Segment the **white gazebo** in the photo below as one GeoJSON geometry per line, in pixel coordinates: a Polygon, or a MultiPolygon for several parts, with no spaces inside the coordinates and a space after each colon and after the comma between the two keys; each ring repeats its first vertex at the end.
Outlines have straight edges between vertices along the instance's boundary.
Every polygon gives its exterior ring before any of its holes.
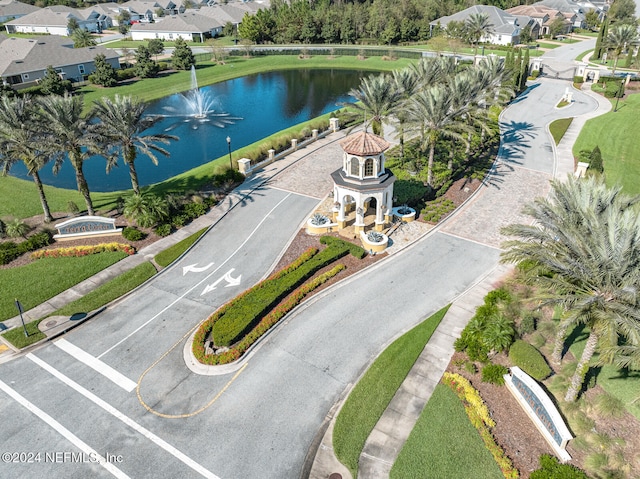
{"type": "Polygon", "coordinates": [[[343,167],[331,173],[334,184],[334,218],[340,230],[347,226],[347,214],[355,210],[354,229],[356,233],[364,231],[365,225],[365,217],[369,208],[373,208],[375,212],[375,220],[374,229],[381,232],[390,221],[393,204],[393,185],[396,179],[390,170],[385,169],[384,160],[384,152],[389,148],[390,144],[382,138],[366,131],[350,135],[339,143],[343,150],[343,167]]]}

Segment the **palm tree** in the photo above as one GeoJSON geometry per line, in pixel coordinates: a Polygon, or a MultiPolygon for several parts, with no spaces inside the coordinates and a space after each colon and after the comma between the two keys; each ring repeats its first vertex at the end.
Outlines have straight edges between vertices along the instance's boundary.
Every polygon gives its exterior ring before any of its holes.
{"type": "Polygon", "coordinates": [[[92,35],[86,30],[81,28],[76,28],[78,29],[73,30],[71,37],[72,37],[74,44],[74,48],[82,48],[86,47],[95,46],[96,42],[92,35]]]}
{"type": "Polygon", "coordinates": [[[18,162],[23,162],[27,169],[28,175],[32,177],[37,189],[40,199],[44,214],[44,221],[48,223],[53,220],[40,176],[38,171],[48,162],[55,158],[58,163],[62,160],[61,155],[55,155],[42,132],[37,122],[37,106],[31,97],[24,96],[13,99],[6,97],[0,98],[0,167],[2,175],[7,175],[13,165],[18,162]]]}
{"type": "Polygon", "coordinates": [[[437,83],[442,83],[454,75],[457,67],[455,58],[450,55],[445,57],[436,57],[422,58],[418,63],[410,65],[409,70],[416,77],[416,81],[420,87],[425,88],[437,83]]]}
{"type": "Polygon", "coordinates": [[[408,119],[407,111],[403,107],[416,92],[418,89],[419,84],[417,76],[407,68],[392,71],[394,87],[399,96],[398,107],[393,112],[398,124],[398,134],[400,146],[400,157],[404,161],[404,133],[405,125],[408,119]]]}
{"type": "Polygon", "coordinates": [[[465,22],[465,30],[472,44],[474,44],[474,57],[477,53],[478,43],[482,38],[486,38],[494,33],[494,25],[490,22],[488,13],[471,13],[465,22]]]}
{"type": "Polygon", "coordinates": [[[526,207],[525,212],[534,218],[537,225],[512,225],[503,229],[503,234],[519,238],[505,242],[503,261],[532,264],[527,279],[541,287],[540,298],[543,304],[563,306],[565,312],[559,324],[552,361],[559,363],[567,332],[577,324],[584,324],[589,329],[589,336],[565,397],[568,402],[575,402],[594,353],[598,347],[605,349],[618,345],[620,337],[637,338],[640,332],[640,218],[633,207],[640,199],[623,196],[620,187],[608,189],[602,179],[594,177],[578,180],[570,176],[566,182],[552,181],[552,191],[549,198],[539,199],[526,207]]]}
{"type": "Polygon", "coordinates": [[[159,164],[154,151],[166,156],[170,153],[156,143],[169,144],[170,140],[179,140],[176,136],[160,133],[141,136],[141,133],[155,125],[162,118],[158,116],[144,116],[147,103],[129,96],[116,95],[115,101],[105,98],[94,102],[92,115],[100,119],[99,123],[95,124],[92,129],[99,137],[107,151],[114,151],[115,155],[107,156],[107,173],[117,164],[118,157],[122,158],[124,163],[128,166],[133,190],[136,195],[140,195],[140,191],[135,163],[139,152],[150,158],[154,165],[159,164]]]}
{"type": "Polygon", "coordinates": [[[78,190],[84,198],[89,216],[95,214],[88,185],[83,172],[83,162],[99,149],[88,133],[89,119],[82,116],[83,100],[81,96],[73,96],[66,94],[62,96],[51,95],[40,99],[41,108],[40,113],[43,129],[54,138],[60,150],[66,152],[71,163],[75,170],[78,190]]]}
{"type": "Polygon", "coordinates": [[[614,57],[614,62],[612,72],[614,75],[615,73],[620,54],[637,41],[638,37],[637,29],[635,25],[627,24],[622,24],[612,29],[607,36],[605,44],[608,49],[613,51],[614,57]]]}
{"type": "Polygon", "coordinates": [[[394,83],[389,76],[384,75],[370,76],[362,79],[359,89],[352,89],[348,94],[361,103],[357,103],[352,106],[370,116],[369,120],[374,134],[383,136],[382,127],[389,117],[401,98],[399,91],[394,88],[394,83]]]}
{"type": "Polygon", "coordinates": [[[464,134],[472,130],[462,118],[463,112],[454,101],[454,93],[451,88],[445,85],[435,85],[419,92],[411,100],[408,109],[414,131],[419,131],[421,136],[422,148],[429,151],[427,173],[427,184],[433,188],[433,166],[436,143],[440,137],[461,140],[466,144],[467,141],[464,134]]]}

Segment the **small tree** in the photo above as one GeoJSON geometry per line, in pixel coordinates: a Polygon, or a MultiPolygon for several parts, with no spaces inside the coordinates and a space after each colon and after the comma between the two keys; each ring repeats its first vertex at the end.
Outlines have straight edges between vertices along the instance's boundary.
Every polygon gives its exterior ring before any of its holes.
{"type": "Polygon", "coordinates": [[[80,28],[77,18],[73,17],[70,17],[67,23],[67,28],[68,32],[73,32],[78,29],[80,28]]]}
{"type": "Polygon", "coordinates": [[[116,17],[117,22],[120,26],[125,25],[129,25],[131,18],[130,12],[126,10],[122,10],[116,17]]]}
{"type": "Polygon", "coordinates": [[[136,61],[135,70],[137,76],[144,78],[155,77],[159,71],[159,67],[155,61],[151,57],[149,50],[146,46],[142,45],[137,48],[135,57],[136,61]]]}
{"type": "Polygon", "coordinates": [[[154,15],[159,18],[161,18],[165,16],[165,12],[163,8],[162,7],[158,7],[154,12],[154,15]]]}
{"type": "Polygon", "coordinates": [[[45,75],[40,82],[41,91],[46,95],[52,94],[55,95],[63,95],[67,89],[64,82],[59,75],[50,64],[47,68],[45,75]]]}
{"type": "Polygon", "coordinates": [[[195,65],[195,58],[192,51],[186,43],[182,38],[178,38],[175,43],[175,48],[171,58],[172,58],[172,63],[174,68],[180,70],[187,70],[191,68],[191,66],[195,65]]]}
{"type": "Polygon", "coordinates": [[[80,28],[73,30],[71,37],[74,43],[74,48],[83,48],[97,45],[96,42],[92,35],[86,30],[80,28]]]}
{"type": "Polygon", "coordinates": [[[117,74],[114,68],[106,61],[106,57],[102,54],[98,54],[94,59],[95,67],[95,72],[90,76],[90,80],[92,83],[106,87],[114,87],[117,83],[117,74]]]}
{"type": "Polygon", "coordinates": [[[227,21],[224,26],[222,32],[223,36],[233,36],[235,32],[235,28],[233,24],[229,21],[227,21]]]}
{"type": "Polygon", "coordinates": [[[556,17],[551,23],[549,26],[549,31],[552,37],[554,38],[563,33],[564,33],[566,28],[564,19],[559,17],[556,17]]]}
{"type": "Polygon", "coordinates": [[[150,53],[156,57],[155,59],[157,60],[157,55],[161,54],[164,50],[164,44],[162,40],[158,38],[159,39],[153,39],[149,40],[147,47],[150,53]]]}
{"type": "Polygon", "coordinates": [[[603,174],[604,170],[603,161],[601,151],[597,145],[591,152],[589,156],[589,170],[593,170],[603,174]]]}
{"type": "Polygon", "coordinates": [[[520,43],[526,43],[524,44],[531,42],[533,39],[531,28],[528,24],[521,30],[520,39],[520,43]]]}

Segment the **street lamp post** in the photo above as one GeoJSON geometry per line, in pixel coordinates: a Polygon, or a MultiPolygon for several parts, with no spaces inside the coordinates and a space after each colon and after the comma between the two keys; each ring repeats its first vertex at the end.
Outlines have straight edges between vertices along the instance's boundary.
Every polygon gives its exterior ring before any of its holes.
{"type": "Polygon", "coordinates": [[[26,337],[30,336],[29,335],[24,321],[23,314],[24,311],[22,306],[19,300],[16,297],[15,302],[15,304],[19,312],[20,317],[22,324],[25,336],[26,337]]]}
{"type": "Polygon", "coordinates": [[[227,136],[226,139],[228,146],[228,151],[229,157],[230,167],[233,171],[233,166],[231,152],[231,140],[230,136],[227,136]]]}

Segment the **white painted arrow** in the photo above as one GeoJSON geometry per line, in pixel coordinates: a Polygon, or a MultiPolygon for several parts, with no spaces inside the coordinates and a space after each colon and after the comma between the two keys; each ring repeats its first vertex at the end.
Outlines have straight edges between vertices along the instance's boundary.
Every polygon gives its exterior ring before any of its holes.
{"type": "Polygon", "coordinates": [[[187,274],[188,272],[192,272],[197,273],[205,271],[215,264],[212,262],[207,265],[203,267],[197,267],[197,264],[193,264],[186,266],[183,267],[183,276],[187,274]]]}
{"type": "Polygon", "coordinates": [[[203,295],[212,291],[215,290],[219,283],[226,280],[228,284],[224,287],[236,286],[240,284],[241,280],[241,274],[236,278],[231,277],[231,273],[236,269],[232,267],[228,272],[213,283],[206,286],[200,295],[203,295]]]}

